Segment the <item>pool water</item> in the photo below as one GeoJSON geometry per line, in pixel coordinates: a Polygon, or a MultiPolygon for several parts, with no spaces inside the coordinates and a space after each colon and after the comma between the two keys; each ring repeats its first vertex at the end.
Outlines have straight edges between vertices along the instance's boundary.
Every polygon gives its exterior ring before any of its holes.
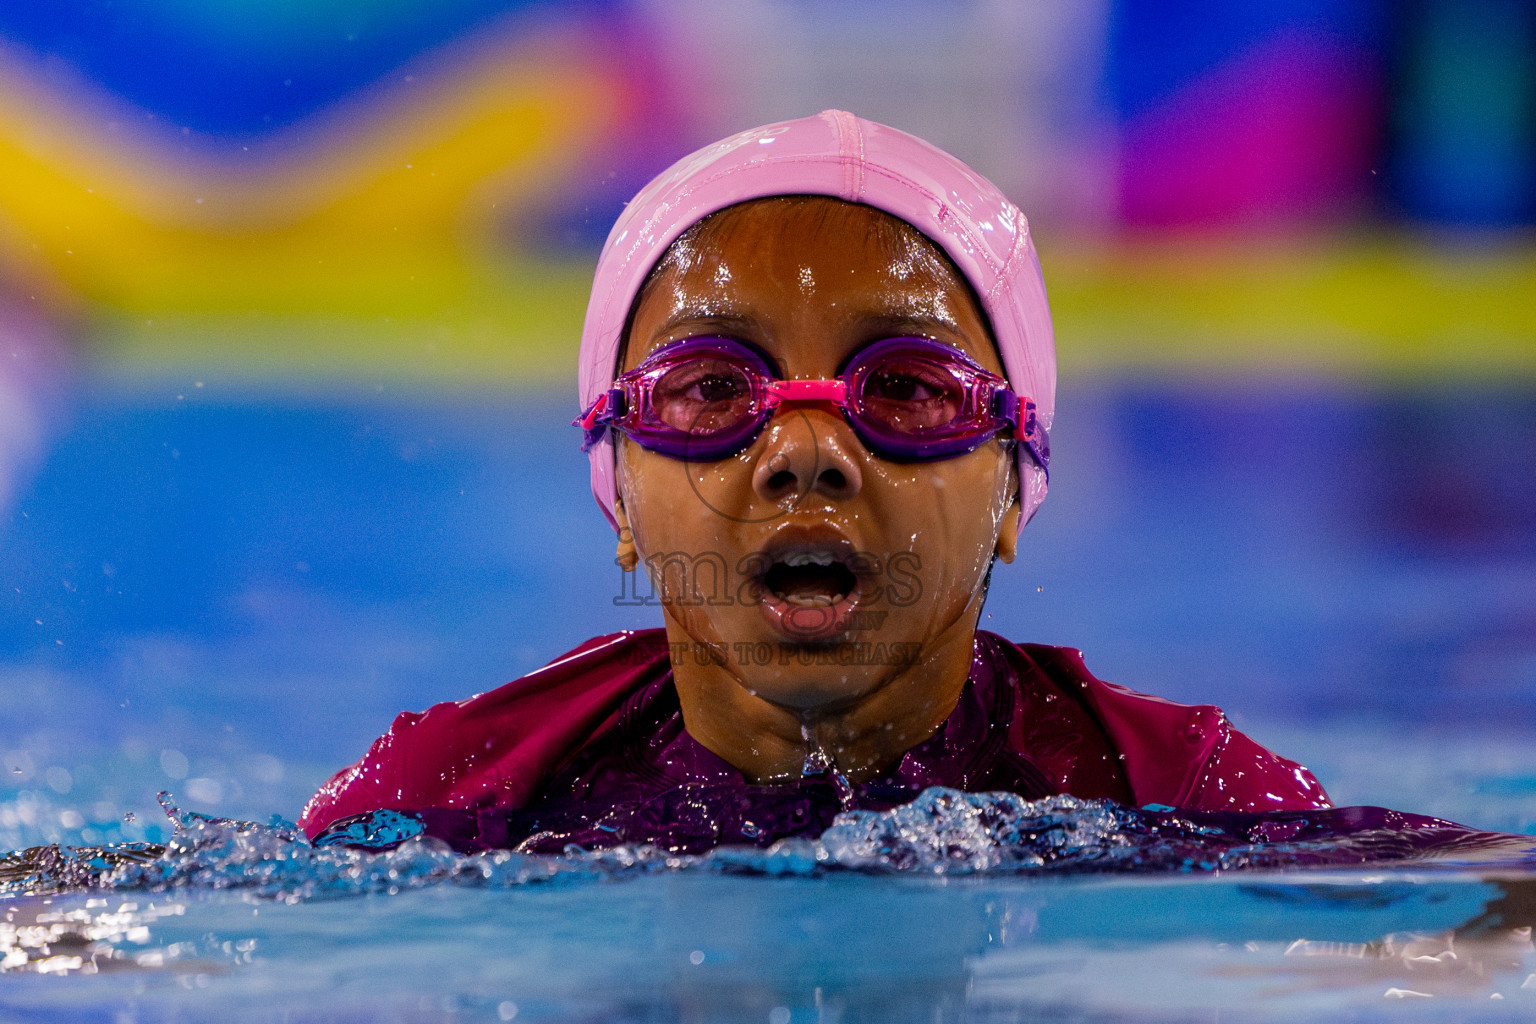
{"type": "Polygon", "coordinates": [[[1347,1008],[1380,1017],[1385,1001],[1432,999],[1453,1015],[1486,1004],[1522,1017],[1536,1006],[1536,951],[1530,942],[1536,839],[1468,837],[1413,860],[1360,871],[1356,842],[1212,843],[1213,821],[1058,797],[1041,802],[933,790],[894,812],[848,814],[817,840],[789,840],[765,851],[729,848],[691,859],[642,848],[537,858],[504,851],[467,857],[416,839],[383,853],[311,847],[285,825],[262,826],[180,812],[169,849],[139,852],[69,894],[12,896],[0,927],[9,979],[3,1007],[23,1015],[74,1010],[111,1020],[928,1020],[1059,1019],[1059,1014],[1142,1018],[1226,1009],[1277,1021],[1347,1008]],[[1352,871],[1283,870],[1285,857],[1330,855],[1352,871]],[[1241,871],[1253,862],[1283,869],[1241,871]]]}
{"type": "MultiPolygon", "coordinates": [[[[172,852],[89,892],[0,896],[0,1020],[670,1020],[1527,1019],[1536,1003],[1536,887],[1523,849],[1370,866],[1243,870],[1159,863],[1156,871],[882,870],[792,849],[761,861],[678,861],[634,851],[605,858],[459,858],[415,843],[389,855],[315,853],[281,830],[327,773],[356,757],[397,711],[489,689],[599,632],[658,623],[655,606],[628,604],[605,524],[589,498],[565,395],[442,396],[368,387],[317,393],[84,379],[0,527],[0,851],[45,844],[167,843],[172,852]],[[163,789],[185,813],[262,823],[244,832],[187,817],[209,843],[194,856],[154,798],[163,789]]],[[[1506,384],[1369,388],[1305,379],[1105,380],[1063,390],[1052,492],[1013,565],[997,572],[983,625],[1014,639],[1080,646],[1097,675],[1179,700],[1218,703],[1260,741],[1311,766],[1339,804],[1376,804],[1445,817],[1479,829],[1536,835],[1536,388],[1506,384]]]]}

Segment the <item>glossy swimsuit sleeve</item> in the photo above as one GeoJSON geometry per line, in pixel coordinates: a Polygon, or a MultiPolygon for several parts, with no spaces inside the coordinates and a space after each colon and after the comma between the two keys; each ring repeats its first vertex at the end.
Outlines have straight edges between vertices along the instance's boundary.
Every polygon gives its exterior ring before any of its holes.
{"type": "Polygon", "coordinates": [[[1333,805],[1316,779],[1303,766],[1270,752],[1233,727],[1221,709],[1208,705],[1186,705],[1136,692],[1094,677],[1083,662],[1081,651],[1028,643],[1017,648],[1060,685],[1075,685],[1113,743],[1136,803],[1206,810],[1254,812],[1329,808],[1333,805]]]}
{"type": "Polygon", "coordinates": [[[440,704],[423,713],[401,713],[385,735],[376,740],[362,760],[332,777],[307,804],[298,823],[312,839],[338,819],[385,809],[412,812],[430,808],[473,810],[488,806],[518,807],[528,800],[551,771],[609,726],[626,697],[668,666],[664,631],[649,630],[597,638],[539,670],[493,691],[463,701],[440,704]]]}
{"type": "Polygon", "coordinates": [[[299,825],[312,838],[334,820],[384,808],[414,808],[420,802],[411,798],[409,758],[404,749],[410,745],[413,726],[435,712],[446,714],[451,705],[440,705],[424,713],[404,712],[398,715],[387,732],[374,741],[362,759],[334,774],[307,803],[299,818],[299,825]]]}
{"type": "Polygon", "coordinates": [[[1202,767],[1179,806],[1202,810],[1254,812],[1325,809],[1333,806],[1322,786],[1309,770],[1297,763],[1273,753],[1231,726],[1223,714],[1221,728],[1222,735],[1213,751],[1202,767]]]}

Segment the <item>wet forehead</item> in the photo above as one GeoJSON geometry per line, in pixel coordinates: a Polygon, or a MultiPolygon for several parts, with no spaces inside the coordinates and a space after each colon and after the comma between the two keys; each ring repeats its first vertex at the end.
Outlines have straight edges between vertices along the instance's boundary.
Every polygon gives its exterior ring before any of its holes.
{"type": "Polygon", "coordinates": [[[711,331],[746,337],[771,348],[798,335],[833,332],[848,342],[906,333],[929,336],[958,345],[989,366],[998,361],[969,288],[938,249],[907,224],[871,208],[830,199],[770,200],[744,204],[716,215],[682,237],[669,251],[638,304],[625,362],[630,368],[656,347],[675,338],[711,331]]]}

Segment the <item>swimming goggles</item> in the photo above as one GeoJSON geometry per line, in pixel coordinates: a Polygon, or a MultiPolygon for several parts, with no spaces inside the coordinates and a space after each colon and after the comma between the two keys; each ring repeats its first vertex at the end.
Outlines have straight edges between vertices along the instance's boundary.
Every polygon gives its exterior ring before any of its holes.
{"type": "Polygon", "coordinates": [[[772,357],[743,340],[714,336],[687,338],[661,346],[634,369],[622,375],[572,424],[584,430],[583,452],[599,442],[610,428],[650,451],[689,461],[713,461],[739,453],[756,439],[779,406],[787,402],[826,402],[836,406],[868,450],[893,461],[925,461],[949,458],[972,451],[1002,431],[1013,429],[1043,471],[1049,459],[1048,436],[1036,419],[1034,403],[1010,390],[1006,381],[952,346],[916,336],[880,339],[852,353],[834,380],[785,380],[772,357]]]}

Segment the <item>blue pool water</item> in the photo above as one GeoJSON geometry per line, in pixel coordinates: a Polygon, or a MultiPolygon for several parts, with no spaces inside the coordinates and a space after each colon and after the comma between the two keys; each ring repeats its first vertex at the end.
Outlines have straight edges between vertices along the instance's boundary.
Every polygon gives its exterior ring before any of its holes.
{"type": "MultiPolygon", "coordinates": [[[[285,862],[303,878],[330,877],[290,844],[258,830],[211,853],[217,874],[64,895],[0,898],[0,1020],[903,1020],[1527,1018],[1536,1002],[1536,956],[1512,927],[1533,917],[1536,889],[1519,856],[1361,869],[1136,875],[867,873],[809,860],[800,868],[653,863],[489,864],[415,848],[374,860],[334,888],[256,884],[285,862]]],[[[397,711],[492,688],[597,632],[658,622],[655,607],[626,607],[607,529],[589,498],[564,395],[431,396],[368,387],[295,396],[196,382],[127,385],[87,379],[56,421],[48,447],[0,524],[0,851],[45,843],[162,842],[174,837],[154,793],[168,789],[184,811],[260,822],[291,817],[328,772],[356,757],[397,711]]],[[[996,574],[985,625],[1012,638],[1080,646],[1097,675],[1179,700],[1219,702],[1251,735],[1312,767],[1339,803],[1396,806],[1499,831],[1536,833],[1536,389],[1509,385],[1373,389],[1307,380],[1104,380],[1063,391],[1051,498],[1026,534],[1019,562],[996,574]]]]}

